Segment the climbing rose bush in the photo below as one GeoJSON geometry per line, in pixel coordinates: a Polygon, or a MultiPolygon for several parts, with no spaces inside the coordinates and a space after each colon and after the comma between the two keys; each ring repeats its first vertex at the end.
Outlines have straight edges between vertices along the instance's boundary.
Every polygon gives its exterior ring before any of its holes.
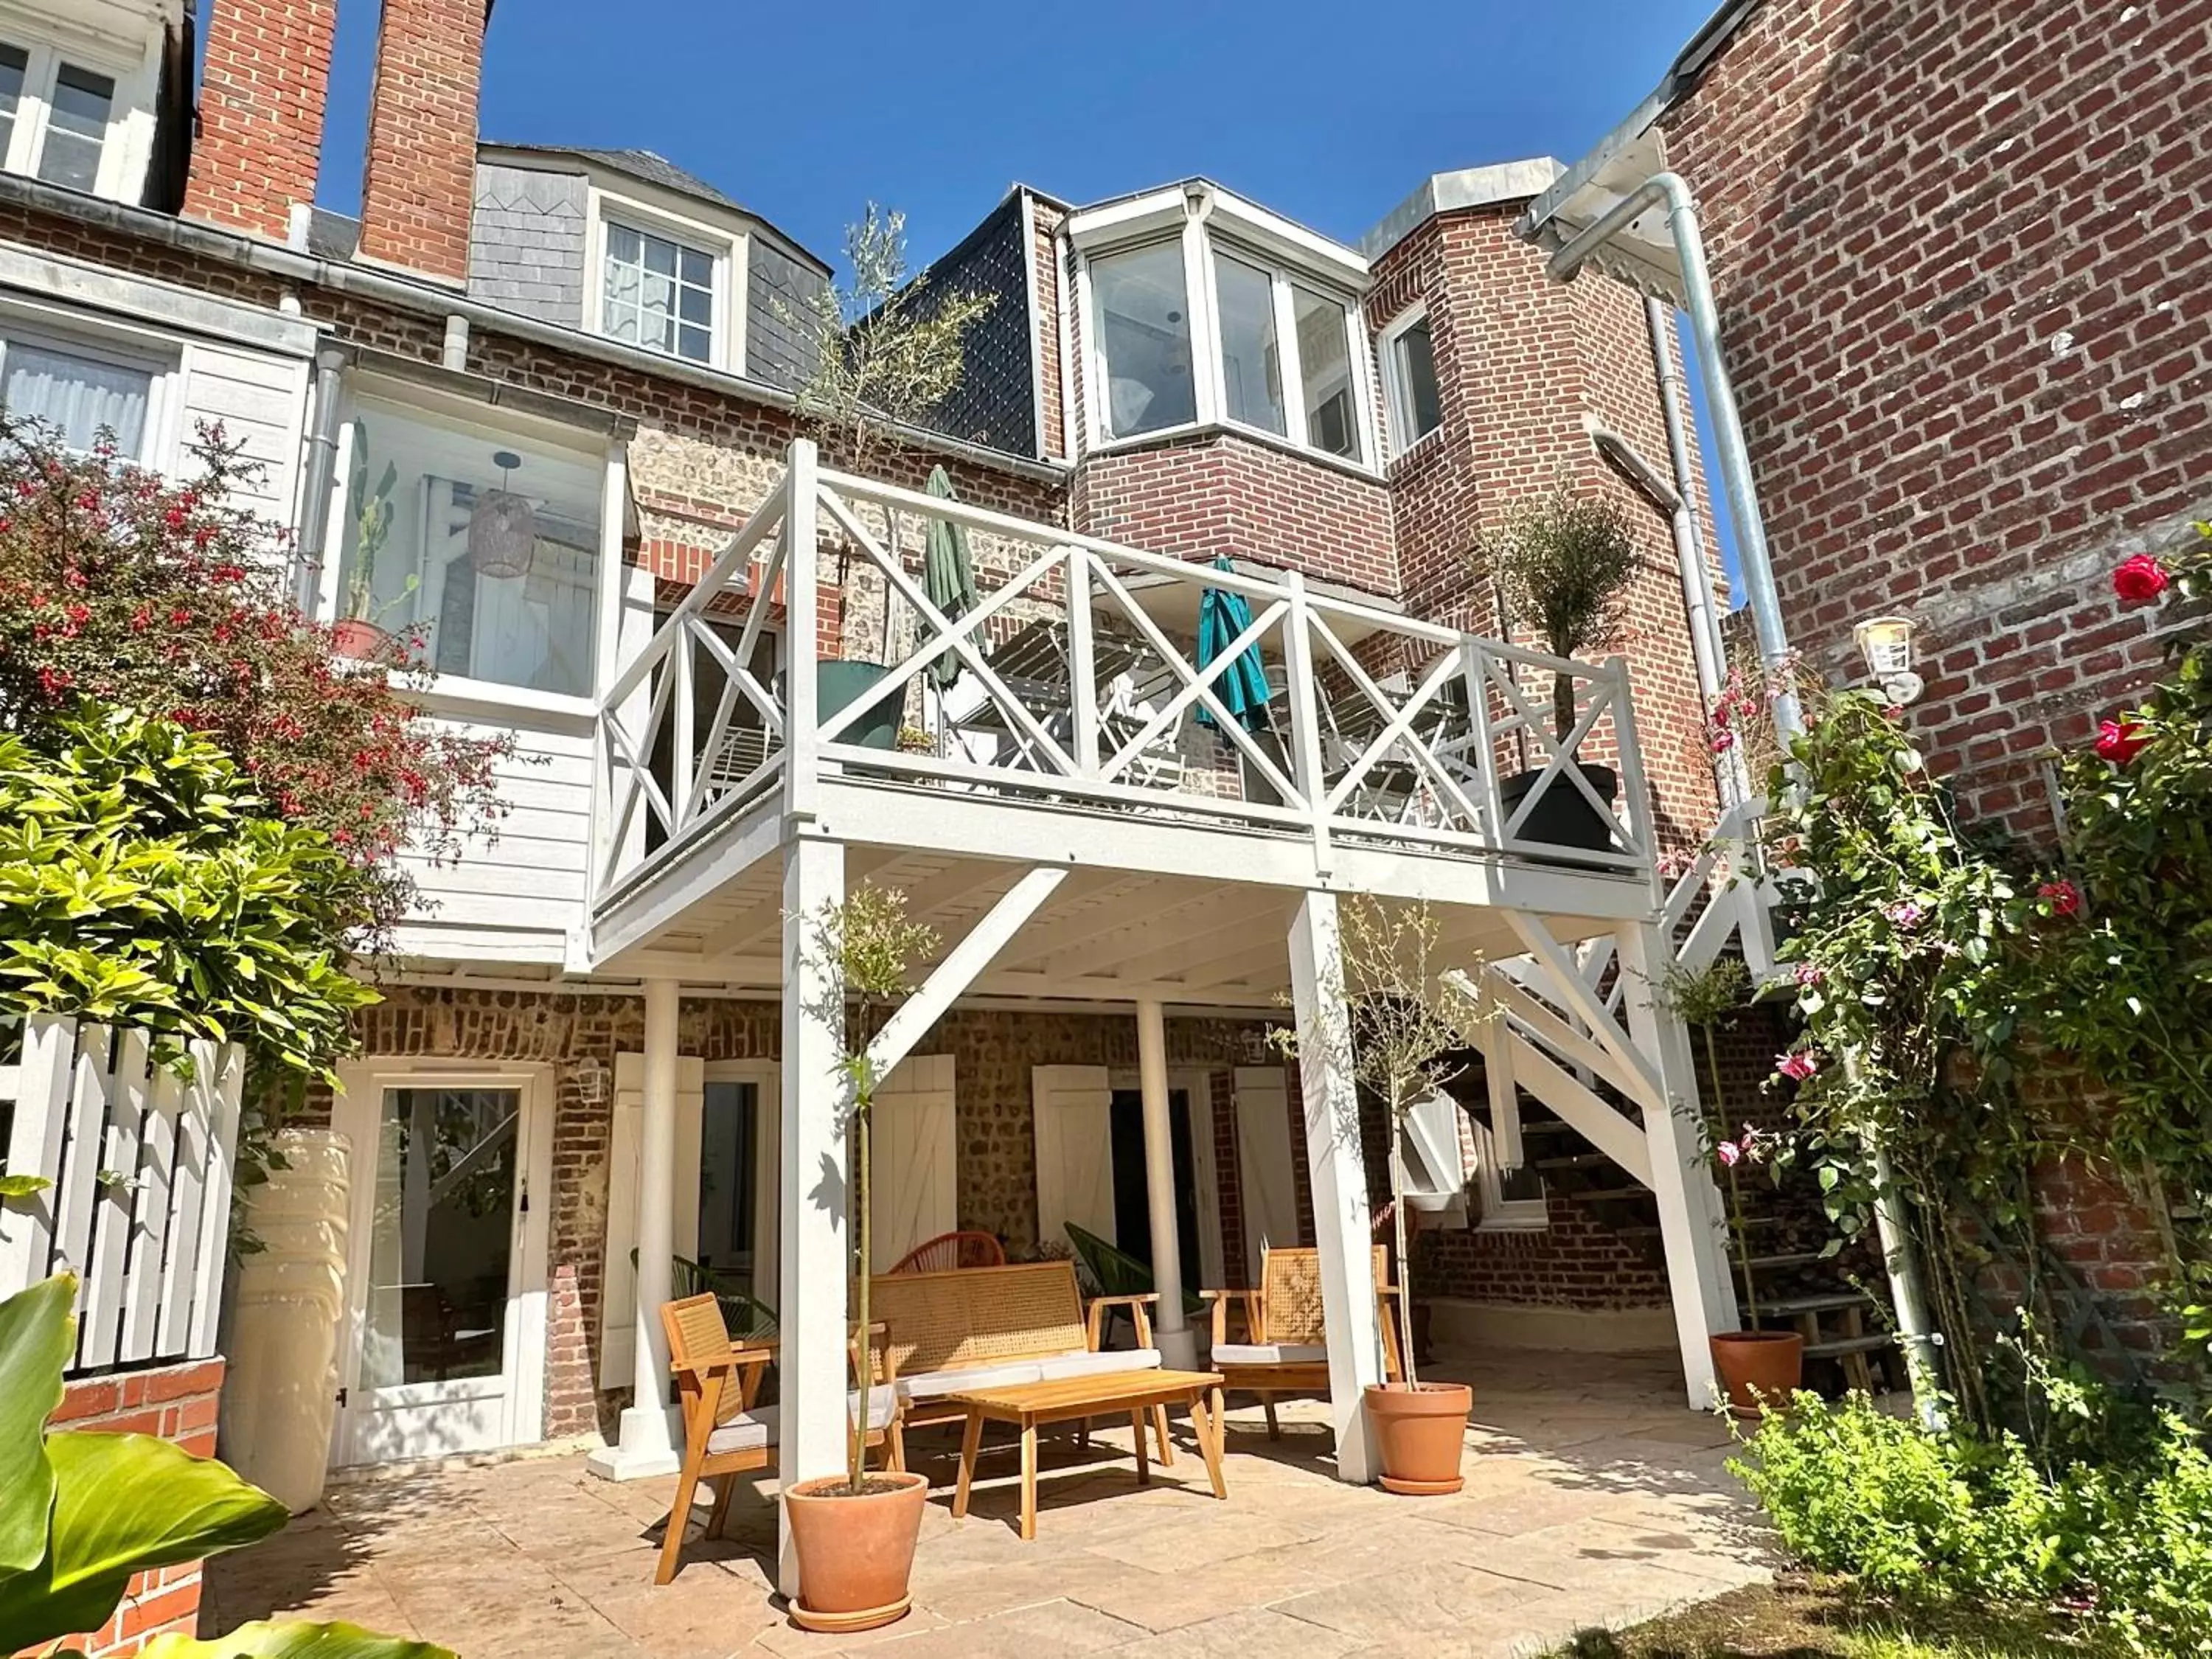
{"type": "Polygon", "coordinates": [[[218,427],[201,430],[199,477],[181,483],[119,460],[108,447],[72,454],[36,426],[0,415],[0,726],[27,732],[66,715],[81,700],[136,711],[204,735],[231,756],[282,819],[319,830],[370,877],[350,924],[360,943],[371,943],[407,912],[415,890],[398,857],[409,846],[435,861],[454,856],[469,833],[492,830],[502,810],[493,789],[495,768],[513,744],[463,736],[426,716],[414,696],[428,680],[426,668],[364,664],[335,656],[331,630],[301,617],[288,588],[289,534],[234,502],[234,493],[254,470],[218,427]]]}

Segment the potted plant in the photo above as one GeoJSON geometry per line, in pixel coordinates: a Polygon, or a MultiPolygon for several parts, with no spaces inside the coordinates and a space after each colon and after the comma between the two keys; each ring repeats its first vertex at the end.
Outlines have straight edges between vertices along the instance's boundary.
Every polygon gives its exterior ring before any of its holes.
{"type": "MultiPolygon", "coordinates": [[[[783,1494],[799,1564],[801,1592],[792,1617],[804,1629],[845,1632],[874,1628],[903,1617],[910,1605],[908,1586],[928,1480],[914,1473],[869,1472],[865,1466],[866,1413],[874,1384],[872,1363],[864,1362],[845,1474],[797,1482],[783,1494]]],[[[939,939],[933,928],[907,920],[905,895],[865,883],[811,920],[812,948],[834,969],[839,990],[838,1027],[845,1042],[837,1063],[848,1091],[846,1121],[852,1172],[848,1186],[855,1261],[854,1314],[863,1355],[870,1352],[872,1253],[870,1121],[873,1097],[882,1081],[868,1050],[893,1011],[911,992],[911,964],[936,952],[939,939]]]]}
{"type": "MultiPolygon", "coordinates": [[[[1406,1143],[1410,1114],[1463,1072],[1468,1029],[1486,1014],[1457,978],[1447,979],[1437,959],[1441,927],[1426,903],[1389,907],[1370,896],[1346,899],[1340,908],[1339,956],[1352,1036],[1353,1079],[1383,1102],[1389,1127],[1390,1219],[1401,1275],[1410,1262],[1406,1143]]],[[[1461,1490],[1466,1423],[1474,1401],[1468,1384],[1421,1382],[1409,1286],[1401,1280],[1392,1312],[1404,1371],[1403,1382],[1370,1385],[1364,1394],[1387,1491],[1407,1496],[1449,1495],[1461,1490]]],[[[1304,1038],[1296,1031],[1278,1030],[1275,1041],[1292,1053],[1304,1038]]]]}
{"type": "Polygon", "coordinates": [[[1661,988],[1661,996],[1686,1024],[1700,1030],[1709,1081],[1711,1106],[1704,1127],[1711,1149],[1724,1173],[1731,1233],[1741,1290],[1742,1330],[1711,1334],[1709,1341],[1717,1372],[1735,1416],[1747,1419],[1762,1416],[1769,1401],[1787,1404],[1802,1382],[1804,1338],[1797,1332],[1759,1329],[1759,1300],[1739,1166],[1765,1161],[1775,1137],[1747,1122],[1740,1133],[1731,1136],[1715,1033],[1717,1025],[1749,1000],[1749,975],[1742,962],[1734,957],[1720,957],[1702,971],[1673,968],[1661,988]]]}
{"type": "Polygon", "coordinates": [[[380,605],[375,596],[375,564],[389,536],[393,517],[392,494],[398,479],[396,464],[389,461],[374,491],[367,487],[367,457],[358,426],[350,498],[356,503],[354,555],[343,594],[343,613],[333,627],[333,647],[342,655],[374,660],[388,652],[392,636],[381,625],[381,618],[411,599],[419,587],[419,575],[410,572],[399,596],[380,605]]]}
{"type": "MultiPolygon", "coordinates": [[[[1577,497],[1562,489],[1516,508],[1483,550],[1515,615],[1534,626],[1552,656],[1569,659],[1611,641],[1619,630],[1638,559],[1624,514],[1612,501],[1577,497]]],[[[1556,777],[1530,809],[1519,831],[1520,839],[1595,851],[1613,850],[1615,842],[1609,823],[1571,784],[1556,777]]],[[[1576,726],[1577,697],[1573,677],[1556,670],[1552,688],[1556,740],[1564,745],[1576,726]]],[[[1500,780],[1500,794],[1509,820],[1542,777],[1540,767],[1500,780]]],[[[1573,761],[1596,795],[1609,805],[1618,795],[1619,777],[1609,767],[1573,761]]]]}

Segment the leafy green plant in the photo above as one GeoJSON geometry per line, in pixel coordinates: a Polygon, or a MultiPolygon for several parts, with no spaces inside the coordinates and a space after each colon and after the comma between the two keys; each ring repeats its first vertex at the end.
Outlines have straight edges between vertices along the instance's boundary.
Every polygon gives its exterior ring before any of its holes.
{"type": "Polygon", "coordinates": [[[378,996],[343,969],[342,946],[362,917],[369,875],[319,830],[277,817],[216,742],[165,720],[79,706],[27,735],[0,735],[0,1011],[61,1013],[143,1027],[174,1037],[234,1041],[299,1073],[325,1077],[351,1045],[350,1014],[378,996]]]}
{"type": "MultiPolygon", "coordinates": [[[[1478,553],[1503,585],[1515,615],[1537,627],[1553,656],[1570,659],[1610,641],[1620,631],[1638,557],[1625,513],[1608,499],[1577,497],[1563,487],[1550,495],[1511,509],[1500,530],[1483,543],[1478,553]]],[[[1554,674],[1554,719],[1558,738],[1564,742],[1575,724],[1575,682],[1563,672],[1554,674]]]]}
{"type": "MultiPolygon", "coordinates": [[[[216,1461],[198,1458],[155,1436],[45,1430],[44,1422],[62,1400],[64,1368],[75,1346],[75,1278],[61,1274],[0,1302],[0,1644],[13,1652],[97,1630],[107,1621],[135,1573],[189,1562],[258,1541],[284,1526],[283,1505],[216,1461]]],[[[167,1659],[452,1659],[428,1644],[380,1638],[344,1625],[258,1624],[210,1643],[169,1636],[149,1649],[167,1659]]]]}
{"type": "Polygon", "coordinates": [[[1750,996],[1750,974],[1741,958],[1723,956],[1700,971],[1674,965],[1659,987],[1659,998],[1686,1023],[1702,1034],[1710,1098],[1703,1127],[1710,1149],[1723,1169],[1728,1196],[1731,1233],[1737,1255],[1747,1328],[1757,1329],[1760,1316],[1740,1164],[1763,1160],[1772,1149],[1772,1138],[1747,1123],[1741,1133],[1732,1134],[1717,1046],[1717,1027],[1746,1005],[1750,996]]]}
{"type": "MultiPolygon", "coordinates": [[[[839,1006],[830,1012],[844,1038],[837,1065],[850,1087],[846,1128],[851,1152],[851,1232],[856,1256],[856,1322],[865,1353],[869,1341],[872,1245],[870,1126],[874,1095],[884,1079],[869,1050],[894,1011],[913,990],[914,963],[935,953],[940,940],[934,928],[908,920],[906,895],[863,881],[839,903],[826,906],[812,919],[813,947],[836,975],[839,1006]]],[[[872,1389],[864,1376],[848,1445],[848,1489],[857,1495],[865,1489],[866,1413],[872,1389]]]]}

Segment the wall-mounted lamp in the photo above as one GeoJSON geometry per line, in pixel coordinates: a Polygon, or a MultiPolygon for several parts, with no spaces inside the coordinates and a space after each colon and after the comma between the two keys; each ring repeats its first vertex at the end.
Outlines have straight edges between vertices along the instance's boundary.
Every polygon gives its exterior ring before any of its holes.
{"type": "Polygon", "coordinates": [[[1911,668],[1914,625],[1909,618],[1899,616],[1883,616],[1863,621],[1855,628],[1855,636],[1871,675],[1893,704],[1906,705],[1917,700],[1924,691],[1924,680],[1911,668]]]}

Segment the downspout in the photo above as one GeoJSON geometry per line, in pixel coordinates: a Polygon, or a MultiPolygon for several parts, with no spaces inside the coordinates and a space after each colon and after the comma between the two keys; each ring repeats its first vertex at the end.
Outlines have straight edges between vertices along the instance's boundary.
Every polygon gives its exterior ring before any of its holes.
{"type": "Polygon", "coordinates": [[[349,356],[341,347],[326,343],[317,350],[314,381],[314,426],[307,439],[291,580],[295,605],[304,616],[313,617],[319,602],[319,568],[326,544],[329,509],[335,475],[341,406],[341,374],[349,356]]]}
{"type": "Polygon", "coordinates": [[[1665,426],[1675,495],[1670,515],[1672,533],[1680,564],[1692,645],[1701,688],[1709,707],[1717,702],[1725,678],[1725,651],[1719,630],[1710,566],[1695,507],[1696,482],[1691,464],[1680,401],[1683,387],[1668,343],[1671,331],[1671,311],[1657,298],[1646,296],[1646,313],[1658,398],[1665,426]]]}
{"type": "Polygon", "coordinates": [[[1653,207],[1663,204],[1682,275],[1685,296],[1714,428],[1717,457],[1729,498],[1747,597],[1763,662],[1771,680],[1784,688],[1772,698],[1773,721],[1785,748],[1803,731],[1798,701],[1787,679],[1790,655],[1737,404],[1722,356],[1718,315],[1693,197],[1685,181],[1671,172],[1653,176],[1558,251],[1548,263],[1547,273],[1558,281],[1571,281],[1595,252],[1653,207]]]}

